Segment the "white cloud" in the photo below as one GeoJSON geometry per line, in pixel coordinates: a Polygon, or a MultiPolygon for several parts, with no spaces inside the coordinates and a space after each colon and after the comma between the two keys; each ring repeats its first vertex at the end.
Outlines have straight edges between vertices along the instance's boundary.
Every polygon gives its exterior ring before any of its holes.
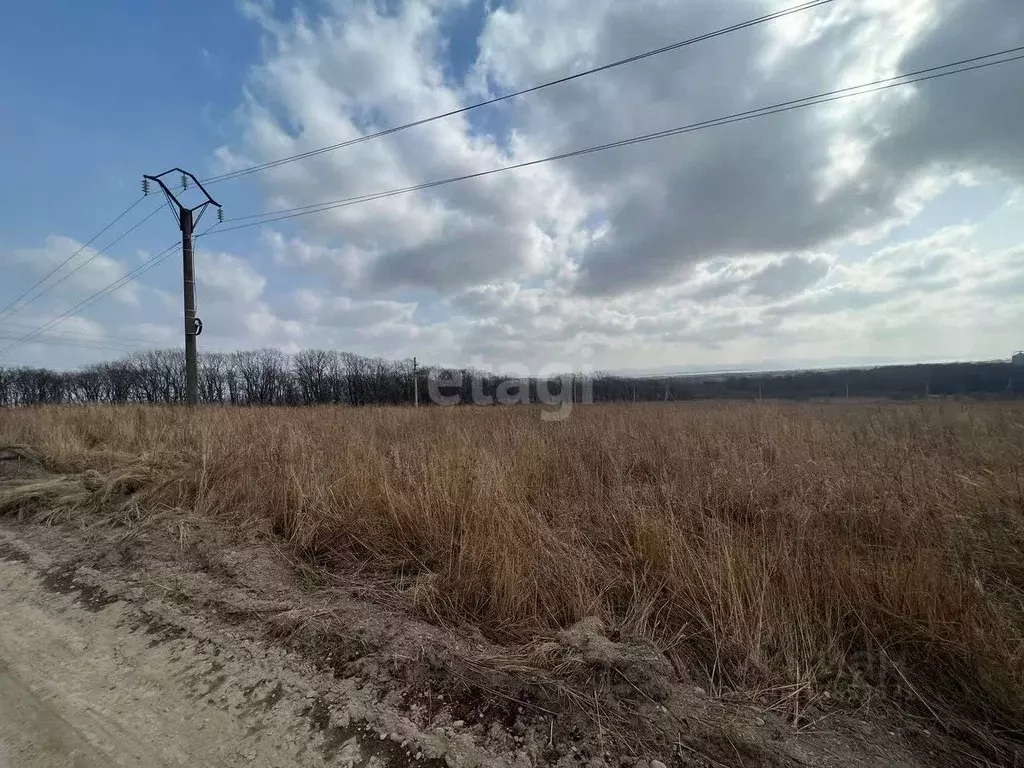
{"type": "MultiPolygon", "coordinates": [[[[1008,160],[1024,109],[1006,108],[998,90],[1013,74],[994,71],[953,81],[876,95],[803,112],[416,194],[338,209],[302,223],[322,257],[335,263],[329,274],[341,285],[379,291],[416,285],[444,294],[497,279],[528,280],[551,274],[577,277],[577,288],[606,295],[679,278],[689,266],[715,256],[802,250],[860,234],[868,242],[914,215],[943,188],[934,169],[970,165],[978,147],[968,134],[953,136],[941,124],[964,119],[953,103],[987,82],[973,120],[996,109],[1011,121],[985,131],[1008,160]],[[903,124],[917,123],[913,136],[903,124]]],[[[826,7],[516,100],[491,112],[507,132],[482,133],[476,117],[459,116],[266,173],[269,203],[291,205],[355,195],[471,172],[895,74],[909,65],[947,62],[953,53],[988,51],[1005,37],[1006,17],[1018,18],[1006,0],[981,3],[873,0],[826,7]],[[958,30],[967,18],[974,37],[965,41],[958,30]]],[[[249,120],[239,148],[245,155],[267,159],[349,139],[404,121],[459,108],[486,82],[504,89],[522,87],[661,44],[686,32],[708,31],[780,6],[777,2],[590,3],[524,0],[489,12],[472,73],[463,84],[445,81],[444,3],[404,2],[392,13],[370,2],[334,3],[318,18],[273,19],[264,6],[258,13],[267,45],[266,60],[254,71],[244,110],[249,120]]]]}
{"type": "MultiPolygon", "coordinates": [[[[502,363],[588,362],[606,368],[846,357],[993,355],[1011,342],[1022,315],[1012,297],[1024,281],[1020,251],[1001,246],[1022,196],[1024,101],[1012,97],[1024,63],[1013,63],[914,86],[336,209],[268,227],[246,251],[225,239],[220,251],[196,253],[204,344],[220,347],[316,346],[464,364],[473,359],[502,363]],[[1001,223],[985,223],[992,205],[1004,205],[1001,223]],[[948,200],[965,201],[969,215],[948,200]]],[[[502,103],[246,177],[269,210],[335,200],[472,173],[806,96],[1004,48],[1024,40],[1024,11],[1018,0],[865,0],[830,5],[502,103]]],[[[352,139],[787,7],[785,0],[592,1],[536,0],[474,5],[456,0],[327,0],[278,16],[273,3],[250,0],[242,8],[264,43],[239,100],[240,133],[213,155],[224,172],[352,139]],[[487,6],[473,60],[451,61],[475,46],[451,38],[453,14],[474,12],[487,6]]],[[[179,332],[180,300],[157,292],[161,326],[179,332]]]]}
{"type": "MultiPolygon", "coordinates": [[[[20,306],[24,306],[36,296],[49,295],[48,301],[56,298],[78,302],[84,298],[107,287],[124,275],[127,271],[121,261],[83,245],[72,238],[60,235],[51,235],[46,238],[42,247],[15,249],[9,253],[9,263],[25,276],[23,282],[29,285],[43,278],[77,252],[76,256],[55,272],[29,294],[20,306]]],[[[111,295],[112,300],[135,305],[139,299],[138,286],[129,283],[111,295]]]]}
{"type": "Polygon", "coordinates": [[[267,280],[245,261],[231,254],[199,250],[195,255],[197,284],[200,290],[213,294],[214,299],[233,298],[246,302],[254,301],[262,297],[267,280]]]}

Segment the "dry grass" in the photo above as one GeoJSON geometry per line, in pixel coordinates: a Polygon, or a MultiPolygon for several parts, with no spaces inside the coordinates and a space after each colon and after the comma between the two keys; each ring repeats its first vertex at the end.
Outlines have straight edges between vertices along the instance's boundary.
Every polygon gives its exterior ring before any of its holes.
{"type": "Polygon", "coordinates": [[[65,474],[94,470],[111,479],[105,503],[128,498],[135,514],[155,514],[174,508],[266,531],[330,568],[368,567],[385,575],[427,614],[443,622],[475,622],[490,637],[510,644],[538,641],[587,616],[596,615],[621,635],[652,638],[694,679],[715,688],[760,692],[794,715],[824,691],[851,702],[879,692],[958,729],[1017,738],[1016,724],[1024,721],[1024,408],[1018,405],[933,403],[922,405],[648,405],[579,407],[566,422],[542,422],[530,408],[203,409],[194,414],[172,408],[102,407],[9,410],[0,415],[0,440],[32,446],[51,470],[65,474]]]}

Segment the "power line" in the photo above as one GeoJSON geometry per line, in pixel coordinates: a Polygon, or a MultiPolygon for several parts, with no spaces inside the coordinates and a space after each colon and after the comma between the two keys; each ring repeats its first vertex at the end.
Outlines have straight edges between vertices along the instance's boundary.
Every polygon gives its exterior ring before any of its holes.
{"type": "Polygon", "coordinates": [[[155,256],[135,268],[114,282],[90,295],[68,310],[14,341],[0,351],[0,355],[4,355],[13,348],[29,341],[40,334],[65,321],[78,311],[88,307],[119,289],[168,257],[178,244],[175,242],[155,256]]]}
{"type": "Polygon", "coordinates": [[[386,198],[551,162],[721,126],[881,91],[1024,59],[1024,54],[992,61],[983,61],[1024,51],[1024,45],[1001,51],[857,85],[825,92],[819,94],[617,141],[533,160],[396,189],[336,200],[226,219],[225,223],[255,219],[259,220],[220,229],[217,233],[223,233],[386,198]]]}
{"type": "Polygon", "coordinates": [[[374,133],[267,162],[204,179],[204,183],[211,184],[229,180],[389,135],[497,103],[645,59],[744,29],[828,4],[834,0],[811,0],[800,5],[758,17],[717,30],[570,75],[453,110],[382,130],[374,133]]]}
{"type": "Polygon", "coordinates": [[[145,199],[145,194],[128,206],[109,223],[44,276],[31,286],[24,292],[0,310],[0,319],[4,316],[24,298],[82,252],[138,205],[145,199]]]}
{"type": "MultiPolygon", "coordinates": [[[[144,273],[157,266],[168,258],[179,244],[177,241],[147,260],[116,280],[82,300],[78,304],[39,327],[17,339],[0,351],[0,355],[4,355],[12,349],[31,340],[40,334],[46,332],[51,328],[64,322],[77,312],[88,308],[104,298],[118,290],[128,283],[139,278],[144,273]]],[[[219,222],[214,222],[211,226],[196,236],[197,239],[209,233],[218,226],[219,222]]]]}
{"type": "Polygon", "coordinates": [[[8,358],[7,363],[0,363],[0,370],[5,369],[10,370],[13,368],[26,368],[32,370],[37,370],[52,371],[60,373],[76,369],[72,368],[54,368],[50,366],[43,366],[38,362],[30,362],[25,360],[8,358]]]}
{"type": "MultiPolygon", "coordinates": [[[[71,340],[98,341],[109,341],[113,343],[124,343],[151,344],[156,343],[151,339],[145,339],[134,337],[112,336],[104,334],[95,334],[77,331],[64,330],[47,332],[48,337],[71,340]]],[[[20,323],[14,323],[7,321],[0,321],[0,332],[22,334],[29,331],[36,330],[36,326],[20,323]]]]}
{"type": "MultiPolygon", "coordinates": [[[[130,352],[144,349],[154,345],[136,345],[116,344],[99,341],[93,341],[78,339],[70,339],[54,338],[42,335],[27,342],[33,344],[52,344],[60,346],[69,346],[78,348],[98,350],[108,350],[124,352],[130,352]]],[[[1,334],[0,339],[11,340],[16,340],[21,337],[1,334]]]]}
{"type": "MultiPolygon", "coordinates": [[[[235,218],[226,221],[237,221],[250,218],[273,217],[219,230],[225,232],[320,212],[335,208],[397,195],[540,164],[714,127],[867,94],[1024,59],[1024,55],[1001,58],[1024,50],[1024,45],[1001,51],[840,89],[701,122],[517,164],[403,188],[306,206],[235,218]]],[[[1,355],[64,321],[77,311],[88,307],[132,281],[167,258],[175,247],[175,242],[163,251],[44,325],[21,337],[0,351],[1,355]]],[[[154,215],[155,211],[122,236],[126,235],[154,215]]],[[[218,225],[218,221],[197,237],[205,236],[218,225]]]]}
{"type": "Polygon", "coordinates": [[[161,209],[158,207],[141,220],[106,245],[102,248],[95,251],[92,255],[69,272],[47,286],[42,290],[21,304],[17,309],[22,309],[40,298],[44,295],[52,290],[86,266],[148,221],[161,209]]]}

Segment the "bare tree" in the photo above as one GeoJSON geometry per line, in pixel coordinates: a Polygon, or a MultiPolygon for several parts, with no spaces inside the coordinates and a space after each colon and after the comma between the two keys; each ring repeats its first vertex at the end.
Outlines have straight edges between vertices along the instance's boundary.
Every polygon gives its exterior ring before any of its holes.
{"type": "Polygon", "coordinates": [[[303,402],[308,404],[319,403],[328,403],[332,401],[333,397],[331,374],[337,354],[331,351],[321,350],[304,350],[293,356],[292,365],[295,379],[303,402]]]}
{"type": "Polygon", "coordinates": [[[202,354],[199,359],[199,379],[200,397],[204,402],[223,404],[228,390],[228,375],[229,363],[227,358],[224,354],[216,352],[202,354]]]}

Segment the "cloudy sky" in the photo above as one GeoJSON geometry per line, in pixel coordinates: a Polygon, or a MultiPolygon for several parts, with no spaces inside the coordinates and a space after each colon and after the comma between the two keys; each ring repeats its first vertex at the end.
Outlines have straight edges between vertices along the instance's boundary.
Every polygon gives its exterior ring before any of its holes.
{"type": "MultiPolygon", "coordinates": [[[[440,363],[652,370],[998,358],[1024,346],[1024,60],[961,75],[230,232],[214,229],[195,244],[202,349],[326,347],[440,363]]],[[[76,250],[139,196],[139,176],[180,164],[203,178],[374,133],[793,6],[798,0],[343,0],[83,4],[49,0],[15,5],[0,34],[0,172],[0,245],[4,266],[0,307],[7,305],[76,250]]],[[[830,4],[494,105],[209,187],[229,219],[460,176],[680,126],[1024,45],[1024,7],[1019,0],[835,0],[830,4]]],[[[180,344],[181,262],[175,255],[28,343],[16,341],[173,244],[179,235],[171,214],[154,194],[93,243],[100,248],[156,209],[152,218],[40,297],[0,314],[1,364],[41,363],[67,368],[144,347],[180,344]]],[[[87,247],[46,284],[96,254],[87,247]]]]}

